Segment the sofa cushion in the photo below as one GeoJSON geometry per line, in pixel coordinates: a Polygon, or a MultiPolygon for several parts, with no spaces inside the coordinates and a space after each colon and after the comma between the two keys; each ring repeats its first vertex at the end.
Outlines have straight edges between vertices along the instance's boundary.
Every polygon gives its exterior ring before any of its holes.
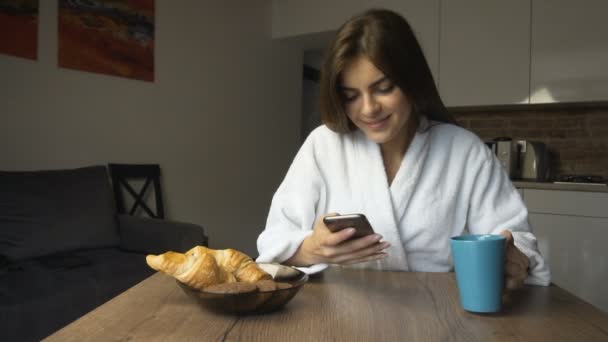
{"type": "Polygon", "coordinates": [[[0,329],[3,333],[2,341],[39,341],[141,281],[155,272],[145,264],[145,254],[131,253],[112,248],[81,251],[27,260],[12,264],[10,268],[0,269],[0,329]]]}
{"type": "Polygon", "coordinates": [[[103,165],[69,170],[33,171],[16,172],[12,171],[0,171],[0,254],[13,261],[79,249],[115,246],[119,246],[119,235],[113,199],[107,171],[103,165]]]}

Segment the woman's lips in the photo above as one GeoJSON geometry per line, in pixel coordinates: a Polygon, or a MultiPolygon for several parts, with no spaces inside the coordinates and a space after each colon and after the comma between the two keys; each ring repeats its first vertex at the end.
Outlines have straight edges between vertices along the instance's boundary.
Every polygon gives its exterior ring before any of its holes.
{"type": "Polygon", "coordinates": [[[366,126],[370,128],[371,129],[376,130],[384,128],[388,123],[390,116],[389,114],[388,116],[387,116],[380,120],[372,122],[364,122],[366,126]]]}

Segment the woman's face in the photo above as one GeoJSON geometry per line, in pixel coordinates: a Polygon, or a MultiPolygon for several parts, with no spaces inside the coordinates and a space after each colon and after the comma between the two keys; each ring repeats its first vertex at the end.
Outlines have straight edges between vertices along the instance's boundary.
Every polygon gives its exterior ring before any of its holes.
{"type": "Polygon", "coordinates": [[[352,122],[371,140],[380,144],[385,144],[405,139],[408,122],[411,116],[412,108],[410,101],[400,88],[393,83],[365,56],[359,56],[349,63],[343,71],[341,77],[340,91],[346,113],[352,122]]]}

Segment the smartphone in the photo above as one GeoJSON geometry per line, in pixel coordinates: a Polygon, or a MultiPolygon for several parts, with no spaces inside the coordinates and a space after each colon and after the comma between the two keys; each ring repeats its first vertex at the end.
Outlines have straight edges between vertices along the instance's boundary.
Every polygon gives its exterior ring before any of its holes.
{"type": "Polygon", "coordinates": [[[351,238],[357,238],[372,234],[374,234],[374,231],[371,226],[365,215],[361,214],[347,214],[349,215],[327,216],[323,220],[328,229],[333,232],[336,232],[343,229],[351,227],[356,229],[355,235],[351,238]]]}

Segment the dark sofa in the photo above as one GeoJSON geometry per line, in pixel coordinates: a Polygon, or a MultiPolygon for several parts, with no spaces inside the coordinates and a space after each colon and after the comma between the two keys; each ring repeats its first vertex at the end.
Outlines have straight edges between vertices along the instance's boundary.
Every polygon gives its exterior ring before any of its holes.
{"type": "Polygon", "coordinates": [[[145,255],[162,253],[168,250],[185,251],[196,245],[207,245],[207,238],[202,227],[190,224],[117,215],[107,172],[103,165],[70,170],[15,172],[0,171],[0,327],[3,341],[36,341],[45,337],[131,287],[154,273],[145,263],[145,255]]]}

